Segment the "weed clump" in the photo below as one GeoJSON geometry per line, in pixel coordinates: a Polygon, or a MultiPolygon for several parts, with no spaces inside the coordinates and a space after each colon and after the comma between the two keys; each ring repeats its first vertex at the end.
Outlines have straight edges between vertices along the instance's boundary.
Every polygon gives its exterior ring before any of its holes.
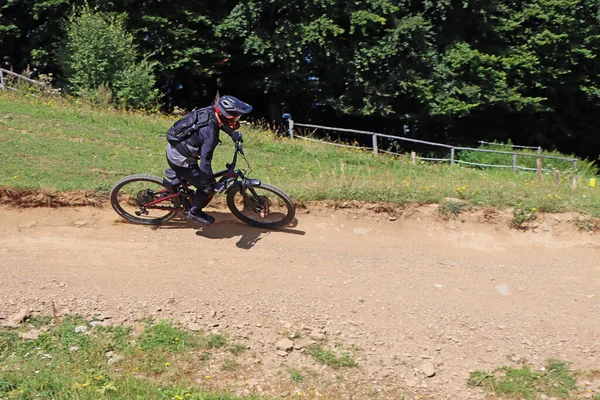
{"type": "Polygon", "coordinates": [[[328,350],[324,349],[319,345],[313,345],[309,347],[309,351],[311,355],[316,361],[320,363],[337,369],[347,367],[354,367],[358,365],[348,352],[344,352],[339,356],[328,350]]]}
{"type": "Polygon", "coordinates": [[[528,365],[517,369],[512,367],[504,366],[492,372],[478,370],[471,373],[468,383],[469,385],[483,388],[488,394],[516,399],[531,399],[541,395],[566,399],[570,397],[571,393],[577,389],[577,385],[576,381],[573,377],[567,363],[554,359],[549,359],[544,368],[538,371],[532,369],[528,365]]]}
{"type": "Polygon", "coordinates": [[[448,198],[441,201],[438,207],[438,212],[441,217],[446,221],[451,219],[455,219],[458,215],[471,209],[471,205],[467,202],[462,200],[448,198]]]}
{"type": "Polygon", "coordinates": [[[537,207],[526,207],[519,203],[513,210],[513,218],[511,221],[511,227],[515,229],[524,230],[528,228],[527,223],[534,221],[537,217],[537,213],[536,215],[537,207]]]}
{"type": "Polygon", "coordinates": [[[183,350],[187,346],[195,347],[196,344],[188,333],[174,326],[169,321],[162,321],[157,324],[148,324],[145,329],[140,340],[140,348],[143,350],[148,350],[160,348],[168,350],[172,352],[178,352],[183,350]]]}

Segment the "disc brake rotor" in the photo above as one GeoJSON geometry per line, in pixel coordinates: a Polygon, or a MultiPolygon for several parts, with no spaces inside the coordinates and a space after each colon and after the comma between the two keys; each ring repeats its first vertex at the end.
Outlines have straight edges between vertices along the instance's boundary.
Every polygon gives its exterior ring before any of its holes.
{"type": "Polygon", "coordinates": [[[270,199],[266,196],[245,196],[244,201],[244,207],[258,214],[262,214],[267,215],[269,212],[271,203],[270,199]]]}
{"type": "Polygon", "coordinates": [[[153,201],[154,197],[154,193],[151,189],[147,189],[138,192],[136,198],[139,206],[141,207],[153,201]]]}

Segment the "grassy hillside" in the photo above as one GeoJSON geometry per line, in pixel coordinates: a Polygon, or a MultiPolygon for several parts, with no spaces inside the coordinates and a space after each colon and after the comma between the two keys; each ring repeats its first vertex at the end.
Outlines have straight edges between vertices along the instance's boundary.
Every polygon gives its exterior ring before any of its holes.
{"type": "MultiPolygon", "coordinates": [[[[414,166],[404,157],[375,156],[369,152],[351,149],[338,149],[325,145],[278,138],[268,131],[247,126],[243,128],[246,152],[253,169],[252,176],[281,187],[296,200],[303,201],[327,199],[341,201],[345,200],[382,201],[394,203],[436,203],[447,197],[462,198],[475,205],[486,205],[500,207],[517,207],[535,212],[553,212],[578,211],[600,217],[600,188],[588,186],[589,177],[579,173],[577,189],[573,189],[565,172],[558,184],[552,174],[545,175],[542,182],[536,182],[535,173],[498,170],[482,170],[444,165],[422,164],[414,166]]],[[[173,117],[111,110],[98,110],[72,100],[25,97],[3,92],[0,96],[0,150],[1,164],[0,187],[49,188],[65,191],[75,190],[106,191],[121,177],[134,173],[162,174],[167,165],[164,154],[165,142],[164,133],[173,122],[173,117]]],[[[214,169],[219,170],[231,158],[233,146],[225,134],[223,143],[215,152],[214,169]]]]}

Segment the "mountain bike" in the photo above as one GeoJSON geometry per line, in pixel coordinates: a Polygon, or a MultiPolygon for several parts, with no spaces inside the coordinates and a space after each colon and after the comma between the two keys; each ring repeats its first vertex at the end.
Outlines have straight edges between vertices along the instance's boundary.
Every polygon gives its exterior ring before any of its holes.
{"type": "MultiPolygon", "coordinates": [[[[226,194],[227,205],[231,212],[242,221],[255,227],[271,229],[286,226],[295,218],[295,208],[290,197],[277,187],[247,177],[252,170],[243,150],[242,143],[236,141],[234,154],[232,162],[226,164],[226,169],[214,174],[215,179],[219,178],[208,198],[209,203],[216,193],[226,194]],[[248,170],[236,169],[238,155],[246,162],[248,170]]],[[[164,178],[143,174],[130,175],[116,182],[110,193],[110,201],[113,208],[120,216],[133,223],[147,225],[159,225],[168,221],[180,213],[187,213],[191,207],[194,191],[186,180],[176,175],[175,170],[167,169],[164,178]]]]}

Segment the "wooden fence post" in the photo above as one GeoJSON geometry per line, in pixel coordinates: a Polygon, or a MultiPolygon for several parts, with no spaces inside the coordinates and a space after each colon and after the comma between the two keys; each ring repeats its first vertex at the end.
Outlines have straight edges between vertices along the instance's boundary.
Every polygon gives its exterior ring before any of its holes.
{"type": "Polygon", "coordinates": [[[378,149],[377,136],[375,133],[372,137],[373,150],[375,155],[379,154],[378,153],[378,149]]]}
{"type": "Polygon", "coordinates": [[[577,180],[575,172],[571,172],[569,177],[571,185],[572,188],[575,189],[577,188],[577,180]]]}
{"type": "Polygon", "coordinates": [[[517,153],[514,153],[513,156],[513,168],[512,168],[515,173],[517,172],[517,153]]]}
{"type": "Polygon", "coordinates": [[[291,139],[295,138],[294,137],[293,133],[294,121],[291,119],[289,119],[289,134],[291,139]]]}
{"type": "Polygon", "coordinates": [[[2,88],[2,90],[6,90],[6,87],[4,81],[4,75],[2,69],[0,69],[0,88],[2,88]]]}
{"type": "Polygon", "coordinates": [[[542,180],[542,160],[541,158],[537,158],[537,178],[538,182],[541,182],[542,180]]]}
{"type": "Polygon", "coordinates": [[[413,150],[411,153],[411,164],[414,165],[415,165],[416,161],[416,154],[413,150]]]}
{"type": "Polygon", "coordinates": [[[559,170],[555,170],[554,172],[555,178],[555,182],[556,184],[560,184],[560,172],[559,170]]]}
{"type": "Polygon", "coordinates": [[[577,187],[577,159],[574,159],[573,162],[573,170],[570,174],[570,182],[573,189],[576,189],[577,187]]]}
{"type": "Polygon", "coordinates": [[[455,148],[451,148],[451,166],[454,166],[455,164],[455,148]]]}

